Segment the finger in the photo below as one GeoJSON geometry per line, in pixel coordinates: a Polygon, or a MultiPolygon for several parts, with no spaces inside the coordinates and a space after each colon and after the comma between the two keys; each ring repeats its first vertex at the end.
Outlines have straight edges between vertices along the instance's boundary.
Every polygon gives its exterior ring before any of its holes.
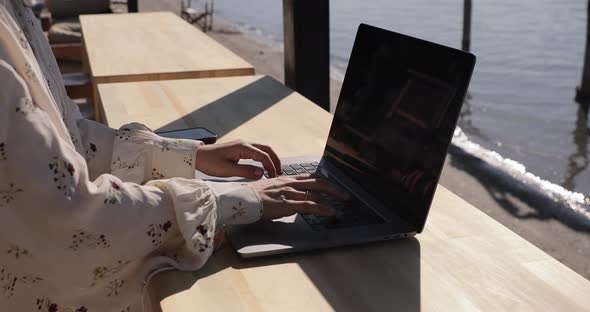
{"type": "Polygon", "coordinates": [[[289,200],[304,201],[312,201],[317,202],[321,200],[322,198],[319,194],[310,192],[308,191],[302,191],[290,188],[291,189],[285,189],[280,191],[279,194],[285,196],[285,198],[289,200]]]}
{"type": "Polygon", "coordinates": [[[269,155],[265,152],[249,144],[246,144],[240,147],[240,155],[239,155],[241,159],[250,159],[261,162],[264,168],[268,173],[271,178],[277,176],[277,172],[271,159],[269,155]]]}
{"type": "Polygon", "coordinates": [[[314,178],[318,177],[316,175],[308,173],[304,173],[306,174],[301,174],[293,176],[289,176],[297,180],[305,180],[314,178]]]}
{"type": "Polygon", "coordinates": [[[236,175],[242,177],[252,179],[260,179],[265,171],[263,169],[257,166],[252,165],[238,164],[232,163],[229,171],[232,172],[232,175],[236,175]]]}
{"type": "Polygon", "coordinates": [[[287,203],[290,209],[296,213],[305,214],[312,214],[320,216],[335,216],[337,212],[336,210],[328,206],[324,205],[311,201],[296,201],[288,200],[287,203]]]}
{"type": "Polygon", "coordinates": [[[283,174],[280,160],[278,156],[270,146],[254,143],[252,145],[257,148],[267,153],[270,157],[277,171],[278,176],[283,174]]]}
{"type": "Polygon", "coordinates": [[[324,193],[334,196],[341,199],[347,199],[350,197],[349,193],[333,184],[325,180],[316,178],[310,178],[312,179],[300,180],[296,180],[288,183],[288,186],[292,187],[298,190],[307,190],[315,192],[324,193]]]}
{"type": "Polygon", "coordinates": [[[214,251],[216,251],[222,247],[224,240],[225,236],[225,232],[222,228],[221,230],[217,231],[214,236],[214,251]]]}

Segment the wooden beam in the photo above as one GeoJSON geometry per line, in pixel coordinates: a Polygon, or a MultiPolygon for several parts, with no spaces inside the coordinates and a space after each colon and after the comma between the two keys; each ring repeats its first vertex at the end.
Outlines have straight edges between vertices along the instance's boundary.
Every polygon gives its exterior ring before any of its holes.
{"type": "Polygon", "coordinates": [[[65,44],[52,44],[51,47],[53,53],[56,59],[60,60],[81,61],[82,57],[82,43],[67,43],[65,44]]]}
{"type": "Polygon", "coordinates": [[[328,111],[330,103],[330,68],[329,39],[329,0],[304,1],[298,0],[283,0],[284,50],[285,84],[328,111]]]}
{"type": "Polygon", "coordinates": [[[88,83],[89,84],[81,85],[66,85],[66,91],[68,95],[71,99],[91,99],[93,95],[93,89],[92,84],[88,83]]]}

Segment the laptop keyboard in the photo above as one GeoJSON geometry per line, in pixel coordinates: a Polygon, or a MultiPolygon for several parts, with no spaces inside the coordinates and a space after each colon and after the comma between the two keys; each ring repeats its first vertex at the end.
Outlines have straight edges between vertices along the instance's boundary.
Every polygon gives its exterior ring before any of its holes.
{"type": "MultiPolygon", "coordinates": [[[[322,193],[322,198],[321,203],[328,205],[338,211],[336,216],[329,217],[319,216],[311,214],[299,214],[302,218],[313,230],[318,231],[327,229],[346,228],[381,223],[385,221],[377,215],[368,207],[363,203],[354,197],[345,201],[336,199],[322,193]]],[[[288,176],[308,173],[312,174],[316,172],[319,162],[312,162],[310,163],[305,163],[285,165],[282,166],[283,174],[288,176]]],[[[268,178],[268,174],[265,170],[264,176],[268,178]]]]}
{"type": "Polygon", "coordinates": [[[327,217],[308,214],[301,214],[302,219],[314,230],[319,231],[326,229],[348,228],[373,224],[382,223],[383,219],[374,213],[373,210],[354,197],[348,200],[342,200],[336,199],[325,194],[320,195],[325,198],[321,202],[337,210],[336,216],[327,217]]]}
{"type": "MultiPolygon", "coordinates": [[[[282,165],[281,167],[284,175],[290,176],[293,175],[305,174],[307,173],[311,174],[315,173],[320,163],[316,162],[312,162],[310,163],[305,163],[286,165],[282,165]]],[[[264,170],[264,177],[269,178],[268,172],[264,170]]]]}

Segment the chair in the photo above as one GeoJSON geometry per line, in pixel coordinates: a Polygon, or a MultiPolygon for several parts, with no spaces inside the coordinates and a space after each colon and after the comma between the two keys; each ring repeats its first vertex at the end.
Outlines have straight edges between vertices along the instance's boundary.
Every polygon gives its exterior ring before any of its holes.
{"type": "MultiPolygon", "coordinates": [[[[46,0],[45,8],[40,14],[43,30],[47,32],[47,36],[56,59],[63,62],[66,61],[81,62],[82,57],[81,29],[79,19],[79,14],[90,14],[113,13],[112,4],[110,0],[46,0]]],[[[73,99],[84,99],[88,104],[93,94],[91,82],[89,77],[85,74],[80,72],[62,74],[68,96],[73,99]]]]}
{"type": "Polygon", "coordinates": [[[78,16],[82,14],[91,14],[112,13],[111,4],[111,0],[46,0],[46,8],[41,17],[49,21],[44,24],[47,28],[48,36],[50,43],[60,44],[69,43],[81,43],[81,34],[78,16]]]}
{"type": "Polygon", "coordinates": [[[212,29],[213,19],[213,0],[205,0],[204,9],[200,9],[194,8],[192,4],[192,0],[184,1],[186,0],[181,0],[181,17],[191,24],[195,24],[199,25],[204,32],[210,31],[212,29]]]}

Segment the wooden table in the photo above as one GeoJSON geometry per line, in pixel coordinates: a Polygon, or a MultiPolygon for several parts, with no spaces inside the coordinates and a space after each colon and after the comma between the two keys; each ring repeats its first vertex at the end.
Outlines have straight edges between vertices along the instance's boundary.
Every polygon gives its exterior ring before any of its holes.
{"type": "MultiPolygon", "coordinates": [[[[155,276],[150,290],[155,303],[165,312],[190,311],[451,311],[471,310],[502,311],[586,311],[590,308],[590,282],[452,193],[439,184],[424,233],[415,238],[299,254],[257,259],[241,260],[228,245],[222,248],[200,272],[167,272],[155,276]]],[[[115,127],[131,121],[143,122],[153,129],[172,129],[188,126],[204,126],[221,135],[221,142],[242,138],[271,144],[282,157],[322,153],[332,116],[296,93],[267,77],[250,76],[244,77],[132,83],[100,85],[99,90],[106,109],[120,109],[106,112],[108,124],[115,127]],[[147,113],[137,109],[139,101],[152,109],[147,113]]]]}
{"type": "MultiPolygon", "coordinates": [[[[89,72],[95,90],[98,83],[157,80],[254,75],[254,67],[241,58],[171,12],[152,12],[150,13],[81,15],[80,20],[85,54],[83,58],[85,69],[89,72]]],[[[95,105],[97,112],[100,105],[95,105]]],[[[95,104],[98,99],[95,93],[95,104]]],[[[102,117],[97,113],[97,118],[102,117]]]]}

